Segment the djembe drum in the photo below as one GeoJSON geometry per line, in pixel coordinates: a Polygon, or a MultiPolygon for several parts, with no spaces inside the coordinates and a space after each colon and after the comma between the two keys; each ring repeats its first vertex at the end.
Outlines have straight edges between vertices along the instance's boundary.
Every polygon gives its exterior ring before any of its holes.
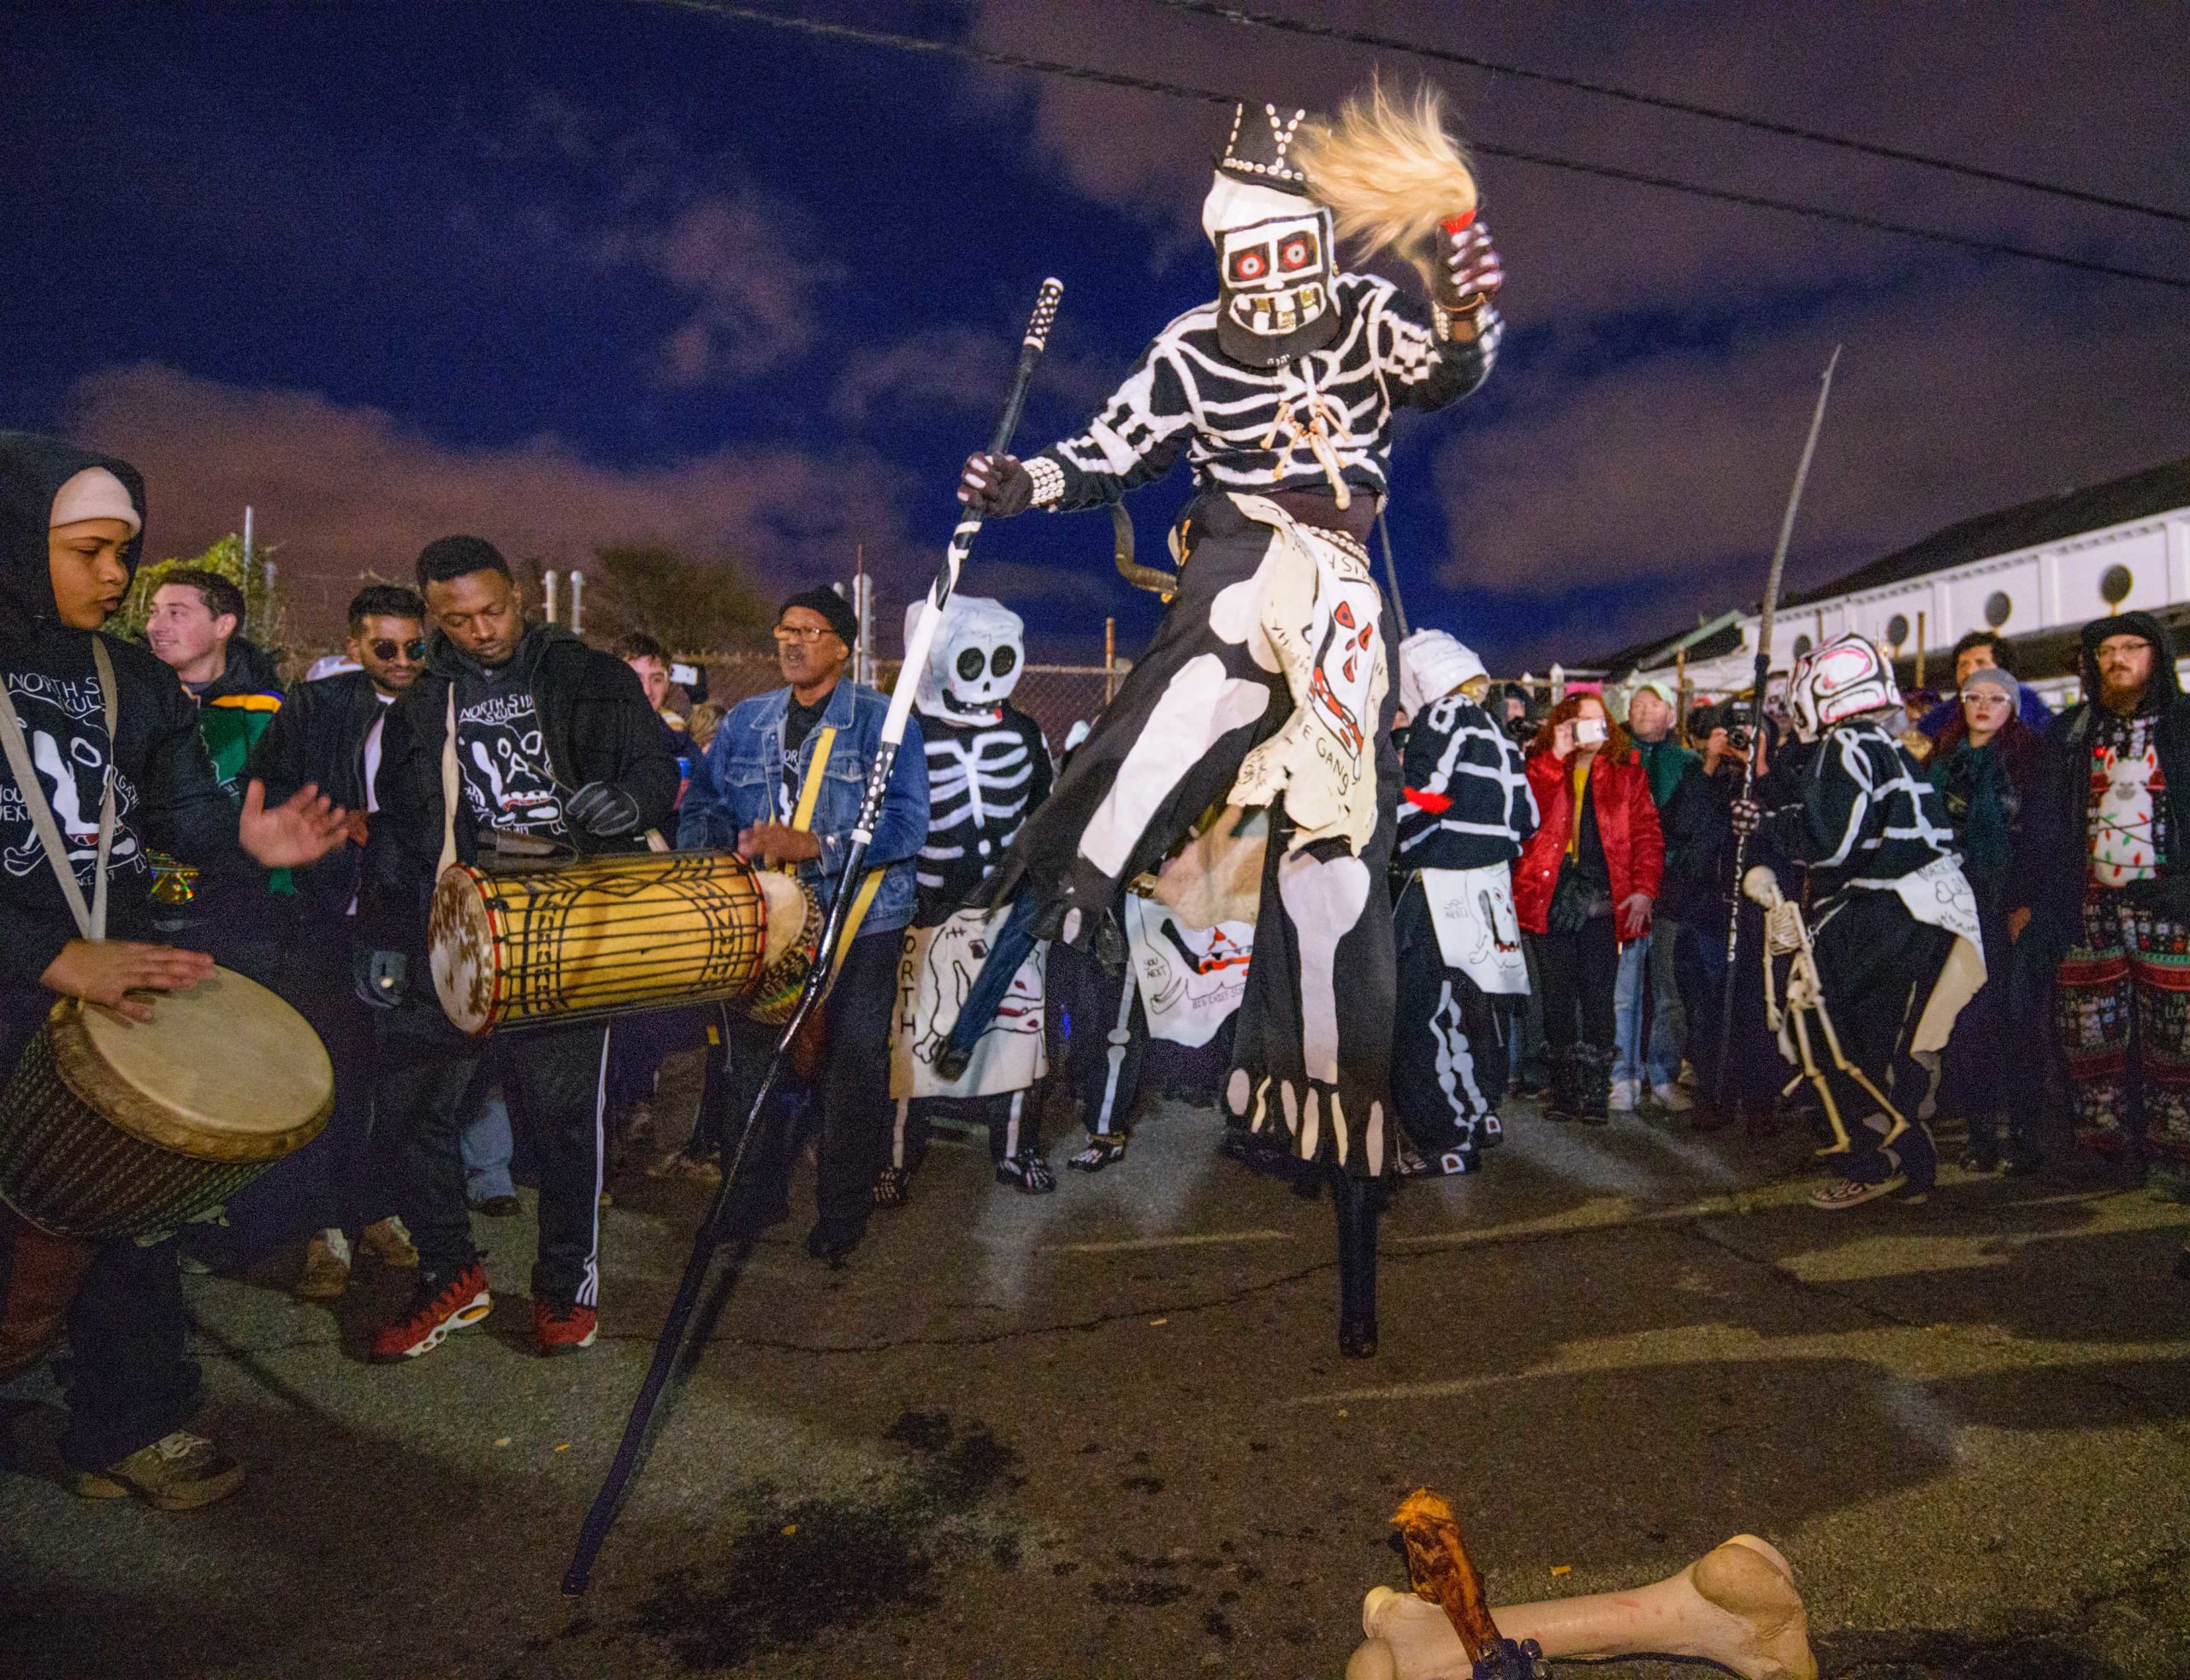
{"type": "Polygon", "coordinates": [[[812,948],[801,946],[809,923],[817,921],[813,893],[791,876],[759,871],[735,853],[713,852],[595,856],[551,867],[490,873],[459,863],[442,872],[428,922],[430,961],[436,992],[451,1022],[471,1035],[543,1021],[567,1022],[688,1003],[743,999],[763,977],[796,994],[811,965],[812,948]]]}
{"type": "Polygon", "coordinates": [[[276,995],[238,974],[220,968],[190,991],[154,996],[152,1020],[139,1024],[67,998],[57,1003],[17,1062],[0,1101],[0,1198],[33,1223],[58,1235],[87,1238],[140,1236],[169,1231],[215,1210],[268,1167],[317,1137],[333,1107],[333,1073],[327,1052],[305,1020],[276,995]]]}

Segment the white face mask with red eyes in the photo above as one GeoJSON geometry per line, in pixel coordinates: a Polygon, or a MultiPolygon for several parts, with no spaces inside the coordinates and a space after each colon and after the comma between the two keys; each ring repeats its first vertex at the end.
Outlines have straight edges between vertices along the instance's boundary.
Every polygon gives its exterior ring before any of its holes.
{"type": "Polygon", "coordinates": [[[1328,219],[1321,211],[1310,213],[1223,232],[1217,237],[1222,314],[1228,323],[1273,345],[1321,321],[1331,310],[1328,219]]]}
{"type": "Polygon", "coordinates": [[[1338,326],[1330,288],[1334,275],[1331,228],[1328,212],[1302,196],[1238,182],[1220,174],[1204,204],[1204,225],[1216,249],[1220,286],[1219,340],[1227,352],[1252,365],[1268,366],[1329,343],[1338,326]]]}

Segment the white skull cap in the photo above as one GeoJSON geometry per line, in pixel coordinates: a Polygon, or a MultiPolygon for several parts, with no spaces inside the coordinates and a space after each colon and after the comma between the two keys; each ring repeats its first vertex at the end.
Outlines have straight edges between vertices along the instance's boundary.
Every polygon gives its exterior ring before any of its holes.
{"type": "Polygon", "coordinates": [[[141,530],[141,520],[122,482],[107,468],[94,465],[79,471],[65,482],[55,496],[49,523],[52,529],[92,519],[112,518],[127,523],[133,535],[141,530]]]}
{"type": "Polygon", "coordinates": [[[1488,675],[1486,669],[1476,654],[1447,631],[1428,628],[1412,632],[1400,645],[1400,706],[1411,719],[1428,706],[1450,694],[1471,677],[1488,675]]]}
{"type": "MultiPolygon", "coordinates": [[[[915,692],[915,707],[923,714],[947,719],[965,714],[971,709],[995,710],[1017,684],[1018,665],[982,706],[968,708],[954,691],[955,665],[959,652],[971,641],[990,645],[1009,642],[1023,653],[1024,624],[1021,617],[995,599],[954,595],[946,605],[915,692]]],[[[923,616],[931,609],[925,595],[908,604],[905,618],[905,636],[909,648],[923,616]]]]}

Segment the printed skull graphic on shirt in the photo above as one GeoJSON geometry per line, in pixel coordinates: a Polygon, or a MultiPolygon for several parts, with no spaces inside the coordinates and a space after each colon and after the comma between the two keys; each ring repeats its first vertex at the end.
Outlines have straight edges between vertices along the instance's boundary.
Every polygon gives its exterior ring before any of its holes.
{"type": "Polygon", "coordinates": [[[469,810],[480,827],[544,838],[559,838],[566,836],[561,793],[555,784],[530,693],[522,690],[494,695],[460,707],[458,718],[459,756],[469,810]]]}
{"type": "MultiPolygon", "coordinates": [[[[98,835],[108,757],[103,702],[97,682],[13,671],[6,676],[9,695],[21,723],[35,772],[65,842],[72,870],[88,896],[95,884],[98,835]]],[[[0,867],[19,879],[48,869],[26,802],[4,766],[0,766],[0,867]]],[[[119,772],[115,775],[116,826],[110,853],[110,875],[122,878],[144,873],[147,867],[142,848],[128,825],[140,800],[132,780],[119,772]]]]}

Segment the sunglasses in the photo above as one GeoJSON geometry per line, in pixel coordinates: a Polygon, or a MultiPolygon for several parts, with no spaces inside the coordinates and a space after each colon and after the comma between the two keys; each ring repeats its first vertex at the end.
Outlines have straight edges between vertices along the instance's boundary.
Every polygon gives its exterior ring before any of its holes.
{"type": "Polygon", "coordinates": [[[394,660],[400,652],[407,659],[414,662],[423,660],[427,646],[423,639],[413,639],[401,642],[388,638],[376,638],[367,644],[376,658],[384,662],[394,660]]]}
{"type": "Polygon", "coordinates": [[[780,642],[814,643],[825,636],[837,634],[834,630],[826,627],[778,624],[772,629],[773,638],[780,642]]]}

